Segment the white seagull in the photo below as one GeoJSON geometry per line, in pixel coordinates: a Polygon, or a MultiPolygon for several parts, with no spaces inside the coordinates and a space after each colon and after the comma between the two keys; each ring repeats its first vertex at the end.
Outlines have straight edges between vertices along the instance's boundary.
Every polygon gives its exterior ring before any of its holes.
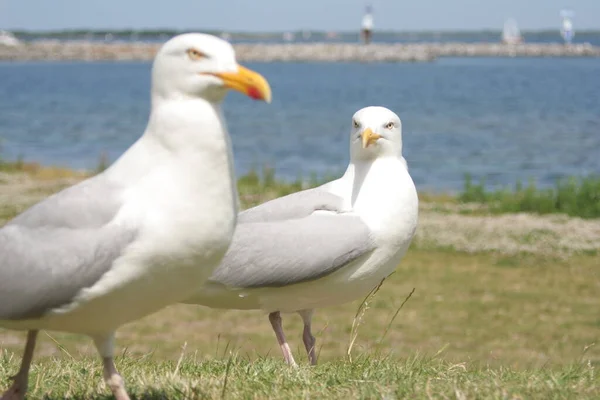
{"type": "Polygon", "coordinates": [[[176,36],[164,44],[156,56],[152,70],[151,110],[147,127],[141,138],[104,172],[58,193],[39,203],[7,223],[0,231],[0,327],[29,331],[20,370],[2,400],[22,399],[26,391],[29,371],[38,330],[44,329],[86,334],[92,338],[104,363],[104,378],[118,400],[129,399],[113,361],[114,335],[117,327],[180,301],[198,289],[197,282],[204,282],[219,264],[231,241],[236,223],[238,201],[233,170],[232,153],[221,104],[228,89],[238,90],[253,98],[271,101],[270,87],[262,76],[237,64],[233,48],[226,42],[210,35],[192,33],[176,36]]]}
{"type": "Polygon", "coordinates": [[[286,361],[289,365],[296,365],[282,329],[280,312],[298,312],[304,320],[303,341],[311,363],[316,365],[315,340],[311,332],[311,320],[314,309],[348,302],[365,296],[396,268],[411,243],[418,222],[418,196],[402,153],[401,121],[395,113],[384,107],[365,107],[353,115],[350,142],[350,164],[342,177],[319,187],[303,191],[270,201],[241,213],[232,243],[225,257],[208,281],[199,285],[198,293],[183,302],[225,309],[258,309],[266,311],[286,361]]]}

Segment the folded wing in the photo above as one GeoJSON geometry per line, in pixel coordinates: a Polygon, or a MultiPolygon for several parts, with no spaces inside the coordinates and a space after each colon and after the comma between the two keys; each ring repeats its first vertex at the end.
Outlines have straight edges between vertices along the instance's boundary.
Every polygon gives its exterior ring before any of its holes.
{"type": "Polygon", "coordinates": [[[370,231],[364,222],[356,215],[316,213],[303,218],[265,222],[239,224],[228,252],[218,269],[214,273],[210,280],[230,287],[243,288],[279,287],[315,280],[333,273],[358,258],[372,251],[375,247],[370,231]]]}
{"type": "Polygon", "coordinates": [[[267,202],[239,213],[238,223],[243,223],[262,222],[293,219],[306,217],[317,210],[340,211],[343,205],[343,199],[325,190],[321,187],[315,188],[293,193],[267,202]]]}
{"type": "Polygon", "coordinates": [[[62,191],[35,205],[5,225],[0,231],[0,319],[11,320],[37,318],[53,308],[69,303],[81,289],[92,286],[111,268],[112,264],[135,238],[136,229],[117,225],[112,221],[122,205],[122,188],[108,181],[100,175],[62,191]]]}

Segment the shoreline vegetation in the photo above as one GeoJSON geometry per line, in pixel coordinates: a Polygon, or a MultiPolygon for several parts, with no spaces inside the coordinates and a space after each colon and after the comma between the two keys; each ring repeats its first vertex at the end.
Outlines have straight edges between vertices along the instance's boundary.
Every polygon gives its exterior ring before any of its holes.
{"type": "MultiPolygon", "coordinates": [[[[574,254],[600,255],[600,175],[567,178],[557,181],[553,188],[538,188],[533,181],[526,184],[517,182],[514,188],[488,189],[483,181],[476,183],[466,174],[464,188],[455,194],[420,192],[420,221],[414,245],[424,249],[443,249],[469,253],[486,252],[498,252],[504,254],[544,254],[548,256],[568,257],[574,254]]],[[[100,157],[96,168],[91,171],[77,171],[66,168],[42,166],[38,164],[20,160],[8,162],[0,160],[0,225],[48,195],[105,169],[107,165],[106,157],[100,157]]],[[[266,167],[262,171],[254,170],[238,177],[238,188],[242,209],[252,207],[269,200],[318,185],[335,178],[311,176],[307,179],[300,177],[293,181],[285,181],[276,177],[275,169],[266,167]]]]}
{"type": "MultiPolygon", "coordinates": [[[[510,213],[558,214],[585,219],[600,219],[600,174],[590,174],[586,176],[557,179],[553,187],[539,188],[533,179],[526,184],[518,180],[513,188],[508,187],[489,189],[483,179],[476,183],[470,174],[465,174],[463,189],[455,194],[422,192],[418,193],[422,202],[459,205],[467,206],[460,210],[461,214],[492,215],[510,213]]],[[[337,177],[333,176],[319,177],[311,174],[307,179],[299,177],[292,181],[276,178],[276,169],[266,166],[259,172],[255,167],[247,173],[238,177],[238,189],[244,208],[252,207],[271,199],[284,196],[294,192],[318,186],[337,177]]],[[[101,155],[95,168],[91,171],[77,170],[62,167],[44,166],[34,162],[26,162],[21,159],[14,161],[5,161],[0,157],[0,173],[25,173],[36,179],[47,180],[66,178],[81,179],[102,171],[109,166],[105,156],[101,155]]]]}
{"type": "Polygon", "coordinates": [[[463,191],[459,193],[457,200],[463,203],[474,203],[487,205],[490,212],[495,214],[506,213],[529,212],[540,214],[560,214],[587,219],[600,219],[600,175],[591,175],[580,177],[570,177],[557,180],[553,187],[545,189],[538,188],[532,179],[526,184],[520,181],[516,183],[514,188],[503,188],[487,191],[484,179],[474,184],[472,177],[466,174],[463,191]]]}
{"type": "MultiPolygon", "coordinates": [[[[307,365],[301,340],[302,322],[298,315],[283,315],[290,344],[301,364],[299,370],[288,369],[280,358],[279,349],[265,314],[257,311],[214,310],[193,305],[175,305],[123,327],[117,334],[117,366],[128,378],[128,390],[138,399],[243,398],[299,399],[310,398],[344,399],[351,398],[492,398],[597,399],[600,395],[600,383],[597,370],[600,364],[598,304],[600,239],[600,218],[570,217],[547,205],[551,190],[561,198],[575,184],[573,205],[583,201],[599,187],[599,177],[589,176],[566,181],[551,189],[538,189],[531,184],[517,186],[517,191],[487,191],[483,182],[475,183],[467,176],[464,190],[456,195],[420,193],[420,220],[416,238],[401,264],[371,298],[317,311],[313,320],[320,364],[314,368],[307,365]],[[549,214],[541,215],[511,211],[512,204],[522,204],[549,214]]],[[[30,378],[30,398],[104,398],[108,390],[100,383],[102,371],[89,338],[61,332],[41,333],[30,378]]],[[[78,171],[21,161],[0,161],[0,226],[34,203],[107,167],[103,157],[94,171],[78,171]]],[[[274,169],[264,168],[239,177],[238,186],[243,208],[322,183],[319,177],[289,182],[278,180],[274,169]]],[[[18,369],[23,342],[23,332],[0,330],[0,389],[18,369]]]]}
{"type": "MultiPolygon", "coordinates": [[[[600,57],[600,47],[585,43],[566,45],[559,43],[526,43],[514,45],[495,43],[434,42],[430,43],[374,43],[367,45],[355,43],[338,43],[328,42],[298,43],[238,43],[233,45],[238,59],[242,62],[362,62],[366,63],[383,62],[430,62],[442,57],[600,57]]],[[[0,61],[151,61],[163,41],[157,42],[96,41],[80,40],[65,41],[42,39],[15,46],[0,46],[0,61]]]]}

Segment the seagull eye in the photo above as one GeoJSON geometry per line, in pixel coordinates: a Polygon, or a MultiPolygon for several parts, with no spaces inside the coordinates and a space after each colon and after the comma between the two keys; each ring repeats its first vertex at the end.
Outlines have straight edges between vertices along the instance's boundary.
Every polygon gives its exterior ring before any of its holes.
{"type": "Polygon", "coordinates": [[[353,120],[353,124],[354,128],[359,128],[360,126],[360,124],[355,120],[353,120]]]}
{"type": "Polygon", "coordinates": [[[390,130],[394,128],[395,126],[394,122],[389,122],[383,127],[386,129],[390,129],[390,130]]]}
{"type": "Polygon", "coordinates": [[[205,58],[206,56],[205,54],[193,48],[191,48],[186,51],[186,52],[188,56],[191,60],[196,61],[205,58]]]}

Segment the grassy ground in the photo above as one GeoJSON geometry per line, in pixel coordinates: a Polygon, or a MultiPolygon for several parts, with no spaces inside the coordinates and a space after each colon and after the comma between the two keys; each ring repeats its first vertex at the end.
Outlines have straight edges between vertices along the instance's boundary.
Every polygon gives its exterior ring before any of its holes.
{"type": "MultiPolygon", "coordinates": [[[[131,391],[139,398],[155,399],[204,398],[530,398],[600,398],[600,381],[596,370],[600,364],[600,320],[600,221],[565,217],[512,214],[501,216],[481,215],[450,197],[423,196],[418,238],[399,267],[367,305],[360,321],[350,359],[347,354],[356,312],[361,302],[316,311],[314,325],[321,364],[315,368],[307,368],[301,338],[301,319],[295,315],[283,315],[290,345],[302,367],[296,372],[285,367],[266,316],[260,312],[222,311],[178,304],[121,328],[117,341],[124,356],[117,360],[131,391]],[[394,320],[393,315],[414,287],[415,291],[394,320]]],[[[74,335],[51,332],[41,334],[30,384],[30,398],[100,398],[108,392],[101,385],[100,366],[89,339],[74,335]]],[[[0,174],[0,217],[5,220],[46,195],[82,178],[80,174],[38,172],[0,174]]],[[[300,188],[300,183],[285,185],[249,177],[239,183],[243,201],[247,206],[300,188]]],[[[24,334],[0,330],[0,383],[17,370],[24,334]]]]}
{"type": "MultiPolygon", "coordinates": [[[[573,365],[557,370],[529,370],[517,372],[508,368],[495,368],[449,363],[438,358],[412,357],[402,360],[363,358],[350,363],[343,360],[325,363],[313,368],[304,366],[294,371],[278,362],[267,358],[252,362],[241,357],[231,356],[223,360],[207,361],[200,357],[192,356],[184,357],[181,362],[160,360],[153,356],[128,356],[116,360],[122,372],[129,379],[127,389],[134,399],[347,399],[516,399],[597,399],[600,395],[597,372],[593,366],[586,364],[573,365]]],[[[55,360],[51,365],[37,366],[32,370],[29,398],[60,399],[108,399],[107,390],[101,386],[101,370],[95,359],[79,358],[75,360],[55,360]]]]}

